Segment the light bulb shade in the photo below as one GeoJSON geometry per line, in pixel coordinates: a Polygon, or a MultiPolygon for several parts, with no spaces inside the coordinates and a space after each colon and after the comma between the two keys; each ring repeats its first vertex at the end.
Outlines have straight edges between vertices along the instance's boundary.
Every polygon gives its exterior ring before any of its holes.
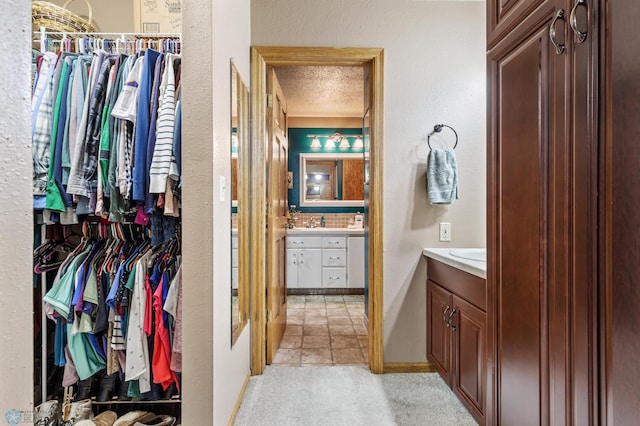
{"type": "Polygon", "coordinates": [[[314,137],[310,146],[313,149],[319,149],[321,148],[321,144],[319,139],[317,138],[319,137],[314,137]]]}
{"type": "Polygon", "coordinates": [[[326,148],[324,149],[334,149],[335,147],[335,142],[332,138],[328,138],[325,143],[324,147],[326,148]]]}
{"type": "Polygon", "coordinates": [[[354,142],[353,147],[355,149],[359,149],[363,148],[363,141],[361,137],[359,135],[354,142]]]}
{"type": "Polygon", "coordinates": [[[350,147],[349,141],[348,141],[347,137],[342,137],[341,142],[340,140],[339,148],[342,149],[349,149],[350,147]]]}

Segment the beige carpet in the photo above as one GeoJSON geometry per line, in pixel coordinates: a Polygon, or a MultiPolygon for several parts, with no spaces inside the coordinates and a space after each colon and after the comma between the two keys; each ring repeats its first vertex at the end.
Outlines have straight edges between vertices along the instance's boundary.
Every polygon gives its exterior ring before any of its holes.
{"type": "Polygon", "coordinates": [[[415,425],[426,426],[477,425],[474,420],[436,373],[395,374],[373,375],[366,368],[358,366],[302,367],[275,366],[267,366],[265,374],[251,378],[234,424],[238,426],[290,426],[339,425],[359,426],[415,425]]]}

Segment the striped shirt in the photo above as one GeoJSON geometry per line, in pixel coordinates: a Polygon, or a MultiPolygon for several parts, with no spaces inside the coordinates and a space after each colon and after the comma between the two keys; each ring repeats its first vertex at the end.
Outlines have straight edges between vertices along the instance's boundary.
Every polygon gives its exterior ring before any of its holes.
{"type": "Polygon", "coordinates": [[[161,93],[159,103],[157,125],[157,136],[150,171],[150,193],[164,193],[166,190],[166,182],[173,159],[173,142],[175,122],[175,85],[174,60],[180,56],[168,53],[165,60],[165,67],[160,89],[161,93]]]}

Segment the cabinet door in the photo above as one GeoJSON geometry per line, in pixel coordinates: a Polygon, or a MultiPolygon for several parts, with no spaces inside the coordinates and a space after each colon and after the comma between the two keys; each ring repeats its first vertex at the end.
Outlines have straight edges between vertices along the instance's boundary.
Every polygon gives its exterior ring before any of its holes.
{"type": "Polygon", "coordinates": [[[489,0],[487,3],[487,43],[490,48],[507,32],[513,28],[527,15],[536,8],[545,2],[545,0],[489,0]]]}
{"type": "Polygon", "coordinates": [[[452,387],[457,396],[462,400],[479,423],[484,425],[484,404],[485,368],[484,370],[486,317],[484,312],[462,299],[453,295],[453,306],[455,310],[454,318],[451,322],[451,327],[453,343],[453,362],[454,362],[452,387]]]}
{"type": "Polygon", "coordinates": [[[428,279],[427,284],[427,310],[428,314],[427,325],[427,357],[434,365],[446,383],[451,386],[451,335],[448,323],[448,319],[452,309],[452,294],[432,281],[428,279]]]}
{"type": "Polygon", "coordinates": [[[348,282],[347,286],[350,288],[364,288],[364,277],[365,273],[364,268],[364,259],[365,255],[364,246],[364,237],[348,237],[347,244],[347,258],[348,282]]]}
{"type": "Polygon", "coordinates": [[[298,288],[318,288],[322,287],[322,249],[300,249],[298,252],[298,288]]]}
{"type": "MultiPolygon", "coordinates": [[[[489,53],[489,109],[490,124],[488,154],[488,251],[496,254],[488,268],[488,360],[492,367],[492,375],[487,382],[487,423],[492,424],[540,425],[550,423],[550,388],[562,398],[566,393],[561,382],[549,384],[549,373],[565,369],[564,361],[550,366],[554,359],[548,356],[548,341],[563,330],[564,325],[549,318],[553,311],[550,299],[552,291],[561,292],[565,278],[560,271],[566,245],[561,240],[567,230],[562,218],[567,190],[567,117],[565,110],[567,103],[567,53],[558,54],[550,40],[550,28],[564,2],[549,2],[549,7],[539,8],[502,39],[489,53]]],[[[557,42],[569,43],[567,22],[559,19],[555,21],[557,42]]]]}
{"type": "Polygon", "coordinates": [[[298,267],[299,249],[287,249],[286,262],[286,270],[287,284],[287,288],[298,288],[298,267]]]}

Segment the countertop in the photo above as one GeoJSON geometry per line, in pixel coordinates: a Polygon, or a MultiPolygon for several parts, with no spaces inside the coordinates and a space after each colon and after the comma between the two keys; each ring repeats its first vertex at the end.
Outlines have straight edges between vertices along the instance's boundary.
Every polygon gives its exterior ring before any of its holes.
{"type": "Polygon", "coordinates": [[[295,228],[287,229],[287,235],[305,236],[322,235],[333,235],[356,236],[364,236],[364,229],[344,228],[321,228],[323,227],[309,228],[304,227],[302,228],[295,228]]]}
{"type": "MultiPolygon", "coordinates": [[[[450,253],[459,250],[471,250],[467,248],[423,248],[423,255],[451,266],[484,279],[486,279],[486,262],[462,258],[463,257],[456,257],[450,253]]],[[[473,249],[478,251],[483,249],[473,249]]]]}

